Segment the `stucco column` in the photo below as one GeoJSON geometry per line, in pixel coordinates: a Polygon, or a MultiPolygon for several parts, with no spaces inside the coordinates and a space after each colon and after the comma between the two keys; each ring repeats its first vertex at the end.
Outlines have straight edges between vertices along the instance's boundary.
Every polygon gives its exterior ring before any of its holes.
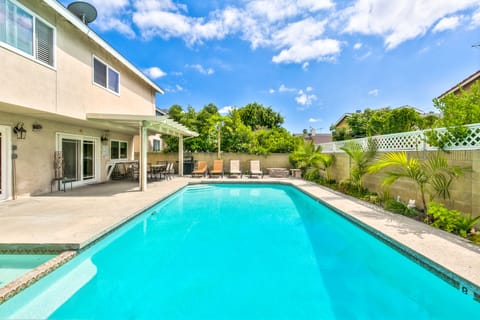
{"type": "Polygon", "coordinates": [[[147,130],[144,123],[143,122],[139,129],[140,133],[139,135],[140,137],[140,141],[139,164],[139,187],[140,191],[146,191],[147,189],[147,146],[146,142],[147,136],[147,130]]]}
{"type": "Polygon", "coordinates": [[[179,176],[183,176],[183,162],[184,160],[183,155],[184,151],[183,146],[183,136],[181,135],[179,136],[178,153],[178,159],[179,163],[178,168],[178,172],[179,176]]]}

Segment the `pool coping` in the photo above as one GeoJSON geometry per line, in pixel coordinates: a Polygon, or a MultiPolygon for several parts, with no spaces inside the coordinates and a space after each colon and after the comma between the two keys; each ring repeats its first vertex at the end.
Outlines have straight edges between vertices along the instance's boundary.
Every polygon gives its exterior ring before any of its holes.
{"type": "Polygon", "coordinates": [[[80,252],[93,245],[121,226],[135,218],[159,202],[164,200],[189,185],[208,184],[279,184],[292,186],[319,202],[325,205],[337,213],[409,258],[434,273],[439,277],[464,293],[472,296],[475,301],[480,302],[480,281],[471,281],[465,277],[451,270],[431,257],[420,252],[412,246],[401,241],[365,221],[357,212],[340,208],[329,197],[334,196],[354,204],[362,208],[362,213],[369,212],[391,220],[404,220],[409,224],[417,224],[428,233],[437,235],[446,241],[462,247],[476,254],[476,258],[480,258],[480,247],[470,244],[464,239],[406,217],[388,212],[374,205],[317,184],[300,179],[249,179],[231,180],[191,179],[171,189],[153,201],[148,201],[142,208],[131,213],[81,243],[49,244],[0,244],[0,253],[24,253],[29,254],[50,253],[64,251],[58,256],[50,260],[0,289],[0,305],[8,299],[71,259],[80,252]]]}

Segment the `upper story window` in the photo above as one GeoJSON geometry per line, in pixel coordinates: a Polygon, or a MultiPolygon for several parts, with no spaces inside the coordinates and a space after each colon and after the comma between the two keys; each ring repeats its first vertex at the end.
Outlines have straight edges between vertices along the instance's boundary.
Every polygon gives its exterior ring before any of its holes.
{"type": "Polygon", "coordinates": [[[51,66],[54,66],[54,28],[36,16],[28,10],[13,0],[0,0],[0,44],[13,49],[21,53],[32,57],[41,62],[51,66]]]}
{"type": "Polygon", "coordinates": [[[93,77],[94,83],[103,87],[119,95],[119,86],[120,76],[118,72],[111,67],[100,60],[94,56],[93,61],[93,77]]]}

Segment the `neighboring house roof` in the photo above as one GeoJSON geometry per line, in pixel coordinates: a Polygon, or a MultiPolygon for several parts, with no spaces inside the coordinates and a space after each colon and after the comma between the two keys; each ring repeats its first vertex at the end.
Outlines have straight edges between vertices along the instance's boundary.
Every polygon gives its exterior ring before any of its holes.
{"type": "Polygon", "coordinates": [[[142,72],[129,61],[119,53],[105,41],[99,36],[89,27],[82,22],[78,17],[71,12],[65,7],[56,0],[43,0],[44,3],[52,8],[58,14],[63,17],[92,40],[98,44],[110,54],[114,57],[149,85],[157,92],[163,94],[164,90],[162,89],[150,79],[142,72]]]}
{"type": "Polygon", "coordinates": [[[336,127],[343,121],[344,121],[344,119],[352,115],[354,113],[346,113],[342,115],[334,124],[335,128],[336,127]]]}
{"type": "Polygon", "coordinates": [[[168,110],[164,109],[159,109],[161,108],[156,107],[156,115],[159,116],[163,116],[168,115],[168,110]]]}
{"type": "Polygon", "coordinates": [[[480,80],[480,70],[479,70],[474,73],[455,85],[436,98],[440,99],[450,93],[453,93],[459,90],[459,88],[464,88],[474,83],[475,81],[480,80]]]}
{"type": "Polygon", "coordinates": [[[312,137],[315,145],[323,143],[331,142],[332,140],[332,136],[330,133],[327,133],[323,134],[316,134],[316,135],[312,137]]]}
{"type": "Polygon", "coordinates": [[[314,144],[317,144],[330,142],[332,141],[332,137],[331,133],[317,133],[314,135],[308,134],[306,135],[302,133],[295,133],[297,134],[293,134],[293,136],[300,137],[304,138],[304,140],[313,140],[314,144]]]}

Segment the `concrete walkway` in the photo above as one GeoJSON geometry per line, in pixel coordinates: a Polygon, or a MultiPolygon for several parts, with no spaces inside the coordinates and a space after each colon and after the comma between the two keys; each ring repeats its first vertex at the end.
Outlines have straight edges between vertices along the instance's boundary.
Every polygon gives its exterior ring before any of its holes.
{"type": "MultiPolygon", "coordinates": [[[[92,242],[148,207],[190,183],[200,183],[202,179],[182,178],[177,177],[169,181],[162,181],[150,183],[146,192],[139,192],[137,183],[129,182],[115,182],[79,188],[65,192],[55,192],[50,194],[0,203],[0,250],[11,249],[36,249],[40,248],[57,250],[80,249],[92,242]]],[[[209,182],[256,182],[280,182],[292,184],[309,194],[340,210],[371,229],[374,234],[391,238],[394,244],[400,244],[401,250],[420,260],[425,257],[433,263],[427,267],[436,269],[437,264],[450,282],[460,289],[464,286],[478,294],[477,300],[480,300],[480,247],[468,243],[460,238],[405,217],[384,212],[364,203],[309,182],[297,179],[266,179],[205,179],[209,182]]]]}

